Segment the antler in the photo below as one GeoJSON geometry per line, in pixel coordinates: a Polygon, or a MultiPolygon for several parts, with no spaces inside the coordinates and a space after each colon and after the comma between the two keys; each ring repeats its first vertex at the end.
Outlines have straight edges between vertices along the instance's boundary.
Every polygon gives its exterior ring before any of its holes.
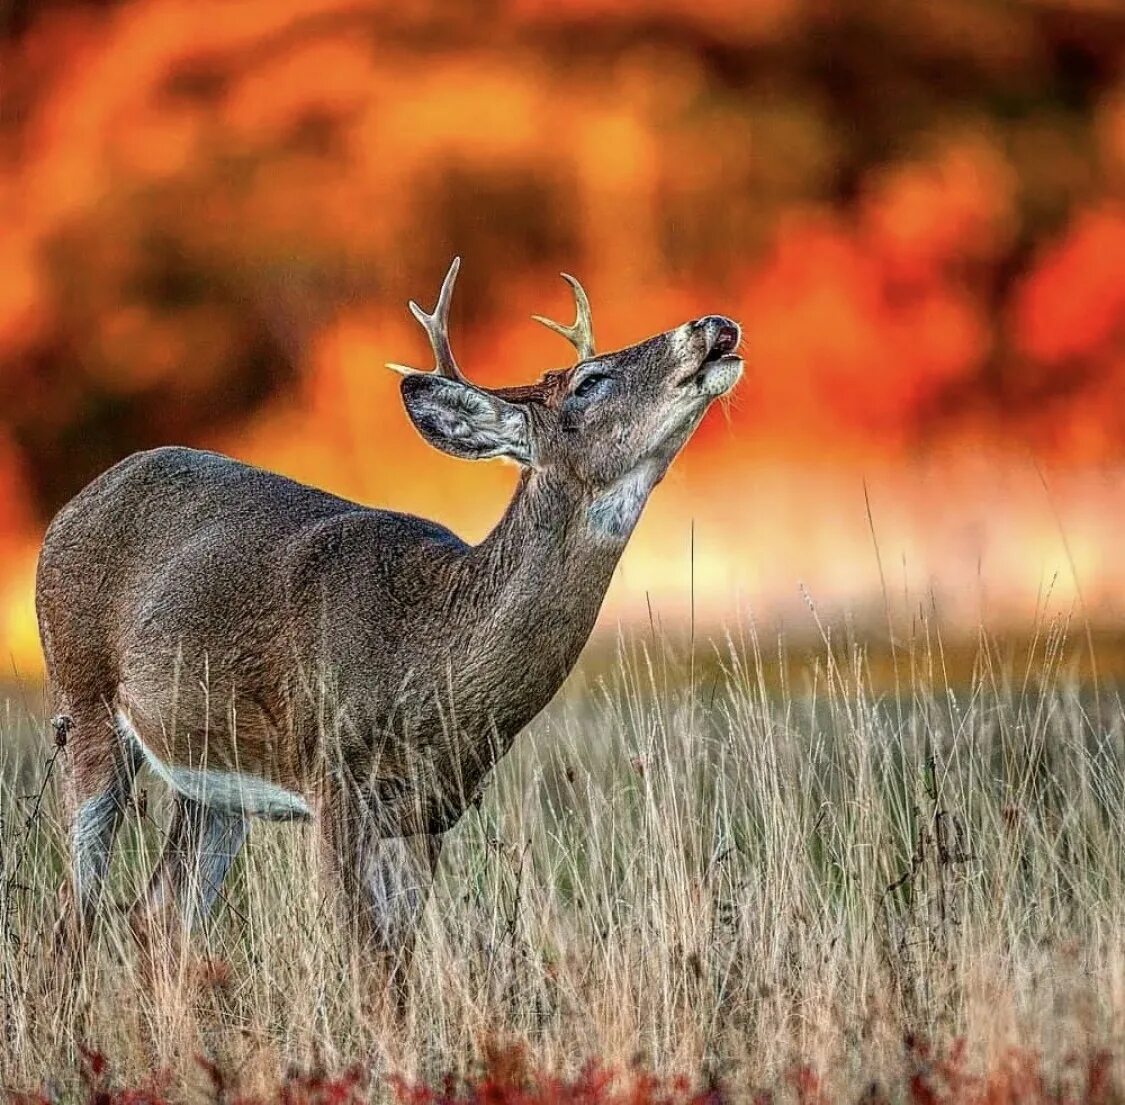
{"type": "Polygon", "coordinates": [[[591,311],[587,295],[579,281],[569,274],[561,273],[562,277],[570,284],[573,290],[576,303],[576,321],[570,326],[565,326],[539,315],[533,315],[532,318],[564,337],[576,348],[580,360],[584,360],[594,355],[595,349],[591,311]]]}
{"type": "MultiPolygon", "coordinates": [[[[448,318],[451,296],[460,265],[460,258],[455,256],[443,281],[433,313],[427,315],[413,299],[409,303],[409,308],[426,331],[433,349],[435,360],[434,374],[468,385],[470,383],[458,367],[450,345],[448,334],[448,318]]],[[[416,374],[421,370],[395,363],[388,363],[387,367],[404,375],[416,374]]]]}

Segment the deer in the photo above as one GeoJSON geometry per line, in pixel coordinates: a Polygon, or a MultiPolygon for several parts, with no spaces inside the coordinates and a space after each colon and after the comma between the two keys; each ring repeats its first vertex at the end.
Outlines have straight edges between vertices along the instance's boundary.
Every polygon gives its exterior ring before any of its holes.
{"type": "Polygon", "coordinates": [[[457,459],[503,458],[519,467],[518,483],[506,511],[484,540],[472,546],[435,521],[362,505],[214,452],[171,446],[133,454],[98,476],[59,511],[47,528],[36,570],[36,607],[56,743],[63,746],[63,794],[70,860],[63,890],[68,933],[79,947],[88,943],[117,836],[142,767],[171,789],[172,813],[161,856],[130,914],[136,932],[191,932],[206,920],[255,819],[310,824],[355,947],[378,977],[403,984],[445,836],[477,801],[492,769],[568,678],[590,636],[616,566],[648,499],[715,400],[730,393],[743,373],[740,326],[723,315],[707,315],[613,353],[596,353],[589,298],[577,279],[564,273],[577,307],[572,326],[532,316],[571,342],[578,359],[528,385],[487,388],[471,382],[455,360],[448,333],[449,307],[460,261],[453,259],[431,314],[408,303],[429,338],[435,364],[428,372],[396,364],[405,412],[423,440],[457,459]]]}

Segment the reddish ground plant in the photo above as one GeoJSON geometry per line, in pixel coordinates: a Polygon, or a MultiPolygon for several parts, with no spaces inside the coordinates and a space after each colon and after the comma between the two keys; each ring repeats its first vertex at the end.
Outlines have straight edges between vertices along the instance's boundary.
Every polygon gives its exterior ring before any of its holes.
{"type": "Polygon", "coordinates": [[[576,1076],[571,1077],[540,1071],[530,1063],[525,1047],[487,1048],[480,1076],[459,1080],[448,1076],[439,1088],[394,1077],[389,1080],[398,1105],[722,1105],[727,1099],[721,1087],[714,1080],[701,1087],[682,1076],[663,1078],[646,1071],[633,1071],[623,1075],[595,1061],[587,1063],[576,1076]]]}
{"type": "Polygon", "coordinates": [[[1062,1071],[1050,1077],[1044,1071],[1039,1055],[1033,1051],[1015,1048],[1008,1050],[983,1073],[975,1073],[969,1068],[966,1041],[961,1038],[945,1051],[935,1050],[924,1042],[908,1036],[906,1042],[906,1096],[913,1105],[1116,1105],[1123,1100],[1122,1088],[1114,1073],[1112,1057],[1108,1051],[1096,1050],[1083,1057],[1073,1056],[1062,1071]]]}
{"type": "MultiPolygon", "coordinates": [[[[592,1060],[573,1076],[545,1071],[535,1066],[523,1045],[487,1049],[480,1068],[471,1076],[446,1075],[435,1083],[412,1081],[397,1074],[375,1083],[359,1065],[336,1075],[290,1071],[269,1094],[242,1094],[234,1077],[207,1059],[200,1059],[214,1105],[365,1105],[366,1101],[390,1101],[395,1105],[719,1105],[746,1100],[758,1105],[833,1105],[842,1099],[852,1105],[1028,1105],[1123,1105],[1125,1098],[1112,1055],[1104,1049],[1073,1057],[1064,1070],[1047,1075],[1037,1052],[1012,1048],[982,1072],[970,1069],[966,1041],[960,1040],[941,1050],[909,1035],[905,1041],[904,1060],[893,1082],[872,1082],[857,1096],[841,1099],[829,1089],[830,1080],[806,1064],[794,1064],[774,1089],[727,1086],[713,1076],[699,1081],[680,1075],[667,1077],[640,1070],[618,1071],[592,1060]]],[[[109,1062],[99,1051],[83,1050],[80,1071],[81,1091],[76,1100],[86,1105],[172,1105],[183,1097],[166,1076],[158,1075],[138,1087],[115,1086],[109,1062]]],[[[46,1091],[8,1095],[12,1105],[58,1105],[59,1094],[46,1091]]]]}

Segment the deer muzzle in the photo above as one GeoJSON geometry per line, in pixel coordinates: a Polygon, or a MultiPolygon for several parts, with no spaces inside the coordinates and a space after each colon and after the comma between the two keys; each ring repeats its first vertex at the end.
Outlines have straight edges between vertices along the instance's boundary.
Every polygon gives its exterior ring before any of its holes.
{"type": "Polygon", "coordinates": [[[741,330],[737,323],[724,316],[714,315],[704,317],[691,324],[700,356],[699,362],[678,382],[679,386],[695,389],[699,395],[712,398],[726,394],[736,385],[742,375],[743,363],[737,351],[741,338],[741,330]]]}

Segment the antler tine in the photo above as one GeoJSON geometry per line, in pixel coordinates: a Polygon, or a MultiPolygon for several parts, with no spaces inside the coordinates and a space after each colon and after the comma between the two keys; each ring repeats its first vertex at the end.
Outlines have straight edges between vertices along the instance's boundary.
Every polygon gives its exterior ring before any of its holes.
{"type": "Polygon", "coordinates": [[[564,337],[576,348],[580,361],[595,355],[592,315],[588,297],[579,281],[575,277],[563,272],[562,277],[570,284],[573,290],[576,303],[576,321],[570,326],[565,326],[540,315],[533,315],[532,318],[564,337]]]}
{"type": "MultiPolygon", "coordinates": [[[[448,334],[448,319],[451,297],[460,265],[460,257],[455,257],[443,281],[433,312],[428,314],[413,299],[409,303],[410,310],[426,331],[434,353],[436,374],[465,384],[470,384],[458,366],[452,351],[448,334]]],[[[413,374],[416,370],[404,365],[388,363],[387,367],[404,375],[413,374]]]]}

